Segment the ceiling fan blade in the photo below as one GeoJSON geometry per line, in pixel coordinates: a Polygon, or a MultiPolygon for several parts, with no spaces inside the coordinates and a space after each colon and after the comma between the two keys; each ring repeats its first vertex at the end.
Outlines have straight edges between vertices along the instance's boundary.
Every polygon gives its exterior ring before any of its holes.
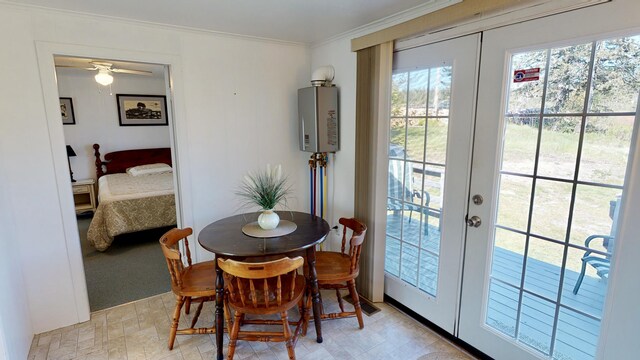
{"type": "Polygon", "coordinates": [[[98,69],[93,67],[89,67],[70,65],[62,65],[56,64],[55,67],[66,68],[71,68],[87,70],[93,71],[98,69]]]}
{"type": "Polygon", "coordinates": [[[140,70],[120,69],[116,68],[112,68],[111,71],[114,72],[119,73],[123,73],[139,75],[144,75],[148,76],[152,75],[152,72],[150,71],[140,70]]]}

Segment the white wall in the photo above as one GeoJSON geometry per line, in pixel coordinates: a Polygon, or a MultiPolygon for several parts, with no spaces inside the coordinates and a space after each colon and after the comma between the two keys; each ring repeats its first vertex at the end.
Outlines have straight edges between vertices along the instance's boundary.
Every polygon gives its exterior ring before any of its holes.
{"type": "MultiPolygon", "coordinates": [[[[111,49],[137,53],[166,54],[180,59],[180,68],[173,69],[180,81],[173,85],[183,103],[175,103],[183,117],[176,119],[181,136],[186,139],[177,149],[190,174],[184,174],[184,188],[192,192],[184,195],[185,211],[190,213],[196,234],[208,223],[236,212],[238,203],[233,191],[245,172],[265,163],[281,163],[295,185],[296,197],[289,205],[298,210],[306,197],[306,155],[297,150],[297,89],[307,85],[310,74],[308,49],[300,45],[181,30],[1,4],[0,9],[0,42],[7,51],[0,52],[0,78],[12,87],[3,87],[1,101],[3,130],[0,134],[0,143],[13,151],[2,168],[3,184],[14,215],[14,248],[20,254],[27,302],[33,332],[38,333],[75,323],[80,317],[73,295],[79,285],[71,280],[75,258],[69,258],[66,239],[64,231],[73,231],[63,219],[73,213],[72,205],[68,199],[59,199],[56,177],[60,172],[53,164],[65,163],[62,146],[53,148],[51,144],[63,144],[63,140],[50,141],[49,133],[62,134],[62,125],[46,121],[42,79],[47,78],[38,71],[37,45],[63,43],[101,49],[99,54],[108,54],[111,49]]],[[[201,259],[209,255],[200,249],[197,255],[201,259]]],[[[9,287],[1,290],[11,292],[17,290],[9,287]]]]}
{"type": "Polygon", "coordinates": [[[120,150],[162,147],[170,147],[169,126],[119,126],[116,94],[165,95],[165,85],[164,74],[157,74],[152,77],[113,73],[114,81],[111,87],[113,95],[110,95],[109,88],[96,83],[94,78],[95,72],[74,69],[58,68],[56,70],[60,97],[72,97],[76,124],[63,126],[66,144],[71,145],[78,156],[70,158],[71,167],[76,180],[96,177],[94,150],[92,146],[95,142],[101,146],[100,151],[102,155],[108,152],[120,150]]]}
{"type": "MultiPolygon", "coordinates": [[[[338,225],[339,217],[352,217],[354,208],[354,192],[355,174],[354,170],[355,148],[355,100],[356,78],[356,54],[350,51],[350,37],[344,37],[313,47],[311,54],[311,70],[315,69],[321,66],[332,65],[335,70],[335,78],[333,82],[339,89],[340,150],[335,153],[335,163],[330,155],[329,174],[329,200],[327,220],[331,226],[338,225]]],[[[325,243],[330,250],[340,250],[340,236],[333,232],[325,243]]]]}
{"type": "MultiPolygon", "coordinates": [[[[24,289],[20,250],[14,224],[14,210],[7,184],[7,172],[0,170],[0,227],[2,234],[0,238],[0,248],[4,249],[5,255],[0,263],[0,359],[26,359],[33,335],[30,316],[26,301],[27,295],[24,289]]],[[[18,152],[14,149],[9,148],[2,140],[0,144],[0,169],[6,169],[8,159],[18,152]]],[[[5,133],[8,122],[4,118],[0,123],[0,133],[5,133]]],[[[5,96],[9,90],[0,88],[0,96],[5,96]]]]}

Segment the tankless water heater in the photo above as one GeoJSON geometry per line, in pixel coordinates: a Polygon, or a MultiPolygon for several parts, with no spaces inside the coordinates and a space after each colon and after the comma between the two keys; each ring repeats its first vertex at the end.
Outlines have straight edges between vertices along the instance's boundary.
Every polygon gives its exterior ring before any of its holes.
{"type": "Polygon", "coordinates": [[[339,130],[338,107],[338,88],[331,86],[314,86],[298,89],[299,140],[300,142],[300,150],[316,153],[323,152],[335,152],[339,150],[339,130]]]}

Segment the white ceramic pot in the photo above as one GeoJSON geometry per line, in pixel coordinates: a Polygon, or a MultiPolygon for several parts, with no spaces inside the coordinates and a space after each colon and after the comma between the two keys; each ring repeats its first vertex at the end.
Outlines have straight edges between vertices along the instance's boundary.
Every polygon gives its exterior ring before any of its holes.
{"type": "Polygon", "coordinates": [[[258,224],[262,229],[269,230],[275,229],[278,226],[280,219],[277,213],[271,209],[269,210],[265,210],[259,215],[258,220],[258,224]]]}

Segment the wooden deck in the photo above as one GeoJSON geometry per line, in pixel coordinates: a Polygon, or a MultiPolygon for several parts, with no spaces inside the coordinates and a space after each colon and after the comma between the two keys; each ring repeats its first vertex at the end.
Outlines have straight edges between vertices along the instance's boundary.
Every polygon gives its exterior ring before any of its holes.
{"type": "MultiPolygon", "coordinates": [[[[564,360],[586,360],[594,357],[600,329],[600,321],[606,290],[606,282],[586,275],[577,295],[572,293],[578,274],[570,269],[565,270],[562,294],[558,311],[558,319],[553,356],[549,356],[551,345],[558,292],[560,281],[560,267],[531,258],[527,262],[518,326],[518,308],[523,258],[521,254],[497,247],[494,253],[487,311],[487,325],[506,335],[511,337],[553,359],[564,360]]],[[[385,270],[433,296],[437,296],[437,284],[440,236],[439,228],[432,221],[428,228],[420,229],[420,222],[414,219],[409,222],[408,216],[389,214],[387,218],[387,237],[385,270]],[[402,230],[404,245],[393,237],[399,237],[402,230]]]]}

